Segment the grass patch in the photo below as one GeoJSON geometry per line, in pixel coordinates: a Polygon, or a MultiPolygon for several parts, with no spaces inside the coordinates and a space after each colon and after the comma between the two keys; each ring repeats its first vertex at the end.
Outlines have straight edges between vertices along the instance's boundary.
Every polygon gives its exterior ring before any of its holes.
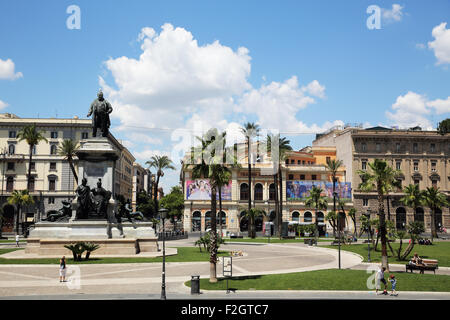
{"type": "MultiPolygon", "coordinates": [[[[132,258],[113,258],[115,257],[107,258],[96,258],[93,252],[89,260],[74,261],[72,257],[66,254],[67,262],[69,264],[100,264],[123,263],[153,263],[162,262],[162,257],[150,258],[144,258],[140,257],[132,258]]],[[[166,262],[194,262],[209,261],[209,253],[204,251],[200,252],[198,248],[190,247],[178,247],[178,254],[173,256],[166,256],[166,262]]],[[[25,259],[5,259],[0,257],[0,264],[59,264],[59,258],[47,258],[25,259]]],[[[0,249],[0,255],[6,253],[17,250],[23,250],[21,249],[0,249]]],[[[218,251],[218,256],[227,256],[230,254],[225,251],[218,251]]]]}
{"type": "MultiPolygon", "coordinates": [[[[253,239],[251,238],[245,237],[243,238],[232,238],[234,239],[225,238],[223,239],[227,242],[247,242],[264,243],[268,243],[268,237],[257,237],[253,239]]],[[[270,239],[270,243],[304,243],[304,238],[288,239],[280,239],[276,237],[271,237],[270,239]]],[[[319,237],[318,242],[331,242],[335,239],[333,238],[320,238],[319,237]]],[[[307,239],[312,239],[310,238],[305,238],[307,239]]]]}
{"type": "MultiPolygon", "coordinates": [[[[240,277],[233,277],[229,282],[229,288],[240,290],[345,290],[364,291],[375,290],[367,288],[367,280],[370,275],[364,270],[330,269],[328,270],[321,270],[295,273],[240,277]]],[[[397,291],[418,291],[441,292],[450,292],[450,276],[442,275],[424,274],[414,273],[394,272],[397,280],[397,291]]],[[[221,278],[217,283],[209,283],[209,279],[200,279],[200,288],[206,290],[226,290],[226,279],[221,278]]],[[[190,280],[184,284],[190,286],[190,280]]],[[[387,280],[388,276],[386,273],[385,277],[387,280]]],[[[388,289],[391,287],[389,283],[388,289]]]]}
{"type": "MultiPolygon", "coordinates": [[[[401,264],[405,263],[417,252],[420,257],[428,259],[437,259],[440,267],[450,267],[450,242],[434,242],[434,245],[415,245],[410,255],[406,261],[398,261],[397,256],[393,256],[388,246],[388,258],[391,263],[397,263],[401,264]]],[[[358,254],[364,257],[364,262],[368,262],[368,248],[367,244],[352,244],[348,245],[341,245],[342,250],[350,251],[358,254]]],[[[371,262],[381,262],[381,242],[378,245],[378,251],[374,251],[371,244],[371,262]]],[[[399,243],[390,243],[394,251],[399,247],[399,243]]],[[[402,252],[407,248],[408,244],[403,243],[402,252]]],[[[338,250],[337,246],[323,246],[326,247],[338,250]]]]}

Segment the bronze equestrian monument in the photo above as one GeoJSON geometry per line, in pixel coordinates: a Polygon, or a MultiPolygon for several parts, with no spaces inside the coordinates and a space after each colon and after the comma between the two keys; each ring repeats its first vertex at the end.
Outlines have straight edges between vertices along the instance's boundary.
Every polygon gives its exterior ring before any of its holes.
{"type": "Polygon", "coordinates": [[[43,221],[36,223],[27,240],[26,253],[41,255],[70,255],[70,251],[63,246],[80,241],[92,242],[101,245],[92,255],[126,256],[138,254],[144,252],[158,252],[158,246],[152,222],[131,220],[122,222],[121,214],[118,210],[118,202],[114,199],[115,191],[115,166],[121,152],[109,141],[110,114],[113,110],[111,104],[103,97],[103,93],[100,91],[97,98],[92,103],[87,117],[92,116],[92,138],[81,140],[79,149],[76,153],[78,158],[78,177],[83,179],[74,193],[75,198],[69,207],[70,202],[66,202],[61,210],[48,217],[43,221]],[[65,214],[71,212],[71,216],[65,214]]]}

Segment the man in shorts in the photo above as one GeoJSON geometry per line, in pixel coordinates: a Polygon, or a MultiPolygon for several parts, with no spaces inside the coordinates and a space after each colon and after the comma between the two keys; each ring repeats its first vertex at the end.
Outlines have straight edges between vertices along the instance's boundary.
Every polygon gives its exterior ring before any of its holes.
{"type": "Polygon", "coordinates": [[[376,276],[376,294],[378,294],[378,290],[380,290],[380,283],[383,283],[384,285],[384,289],[383,294],[387,293],[387,283],[385,279],[384,278],[384,271],[387,269],[384,267],[382,267],[378,269],[376,276]]]}

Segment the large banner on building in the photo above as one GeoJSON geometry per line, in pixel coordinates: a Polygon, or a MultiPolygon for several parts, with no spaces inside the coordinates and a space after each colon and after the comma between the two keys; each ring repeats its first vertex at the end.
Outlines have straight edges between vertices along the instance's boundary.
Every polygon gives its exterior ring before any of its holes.
{"type": "MultiPolygon", "coordinates": [[[[186,181],[187,196],[186,197],[187,200],[211,200],[211,188],[210,184],[209,179],[198,179],[194,180],[190,180],[186,181]]],[[[222,187],[222,200],[231,200],[231,189],[232,181],[230,180],[227,186],[222,187]]],[[[217,193],[217,201],[219,199],[217,193]]]]}
{"type": "MultiPolygon", "coordinates": [[[[286,184],[287,199],[290,200],[304,201],[308,197],[313,186],[317,187],[322,189],[323,191],[321,195],[326,197],[329,201],[333,199],[333,182],[317,181],[301,181],[287,181],[286,184]]],[[[341,182],[336,184],[336,190],[338,197],[342,200],[347,201],[351,201],[351,182],[341,182]]]]}

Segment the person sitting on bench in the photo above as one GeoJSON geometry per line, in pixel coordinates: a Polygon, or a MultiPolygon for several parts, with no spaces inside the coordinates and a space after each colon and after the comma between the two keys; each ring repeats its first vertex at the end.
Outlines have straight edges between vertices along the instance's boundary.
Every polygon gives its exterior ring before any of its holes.
{"type": "Polygon", "coordinates": [[[422,259],[419,257],[417,253],[414,253],[414,255],[411,260],[410,263],[411,263],[417,266],[424,266],[422,259]]]}

